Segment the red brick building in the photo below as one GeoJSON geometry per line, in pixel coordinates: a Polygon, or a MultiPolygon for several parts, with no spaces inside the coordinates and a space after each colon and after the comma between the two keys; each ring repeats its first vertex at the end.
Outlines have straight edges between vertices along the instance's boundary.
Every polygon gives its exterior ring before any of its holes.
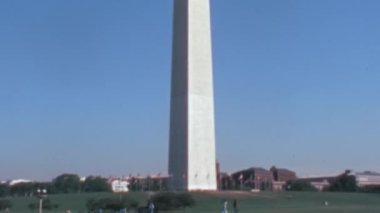
{"type": "Polygon", "coordinates": [[[294,180],[297,179],[296,173],[290,170],[282,168],[277,168],[273,166],[273,167],[270,168],[270,172],[272,173],[274,181],[281,181],[285,182],[290,180],[294,180]]]}
{"type": "Polygon", "coordinates": [[[256,167],[252,167],[247,169],[235,172],[236,173],[231,174],[232,181],[234,182],[234,185],[236,189],[249,189],[268,190],[272,190],[273,176],[271,172],[263,168],[256,167]]]}

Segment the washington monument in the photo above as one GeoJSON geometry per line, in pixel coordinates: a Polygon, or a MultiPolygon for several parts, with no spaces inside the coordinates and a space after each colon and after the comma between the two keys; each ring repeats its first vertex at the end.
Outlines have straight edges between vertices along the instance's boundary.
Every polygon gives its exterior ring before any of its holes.
{"type": "Polygon", "coordinates": [[[212,63],[210,12],[210,0],[174,0],[173,42],[172,57],[171,99],[170,120],[169,165],[170,185],[172,190],[217,190],[216,177],[215,137],[214,116],[214,107],[212,63]]]}

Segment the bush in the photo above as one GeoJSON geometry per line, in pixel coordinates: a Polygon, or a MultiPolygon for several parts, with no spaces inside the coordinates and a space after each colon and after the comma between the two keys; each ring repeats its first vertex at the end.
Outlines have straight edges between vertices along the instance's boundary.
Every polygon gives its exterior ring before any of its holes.
{"type": "Polygon", "coordinates": [[[179,193],[165,192],[163,193],[159,193],[152,196],[152,201],[155,205],[155,209],[160,210],[174,210],[182,208],[190,207],[195,205],[195,202],[191,194],[187,193],[179,193]]]}
{"type": "Polygon", "coordinates": [[[98,200],[91,199],[87,202],[86,207],[87,205],[88,210],[93,211],[100,210],[98,209],[107,210],[111,210],[116,211],[122,209],[126,207],[123,202],[117,199],[109,198],[102,198],[98,200]]]}
{"type": "Polygon", "coordinates": [[[5,209],[10,209],[12,208],[12,204],[10,200],[0,199],[0,211],[7,210],[5,209]]]}
{"type": "Polygon", "coordinates": [[[368,193],[380,193],[380,185],[367,185],[369,186],[364,186],[359,188],[358,191],[368,193]]]}
{"type": "MultiPolygon", "coordinates": [[[[59,205],[54,203],[49,199],[44,199],[42,204],[42,208],[48,210],[56,209],[60,206],[59,205]]],[[[38,209],[39,207],[39,202],[35,203],[30,203],[28,206],[29,208],[33,210],[34,209],[38,209]]]]}
{"type": "Polygon", "coordinates": [[[130,209],[137,209],[139,204],[137,200],[131,199],[125,199],[121,200],[113,198],[102,198],[97,200],[95,199],[89,199],[86,204],[87,209],[90,211],[96,211],[100,209],[105,210],[117,211],[125,208],[130,209]]]}
{"type": "Polygon", "coordinates": [[[286,190],[289,191],[317,191],[317,189],[310,183],[304,180],[289,180],[291,181],[287,181],[286,186],[286,190]]]}

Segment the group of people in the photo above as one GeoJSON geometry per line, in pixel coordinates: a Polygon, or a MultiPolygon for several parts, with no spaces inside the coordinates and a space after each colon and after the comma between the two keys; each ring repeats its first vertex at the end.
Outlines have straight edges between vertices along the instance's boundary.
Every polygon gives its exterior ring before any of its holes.
{"type": "MultiPolygon", "coordinates": [[[[237,199],[233,200],[232,209],[232,213],[238,213],[238,209],[237,200],[235,200],[237,199]]],[[[223,213],[228,213],[228,202],[226,199],[223,203],[222,212],[223,213]]]]}
{"type": "MultiPolygon", "coordinates": [[[[152,201],[150,200],[149,199],[147,206],[148,213],[154,213],[155,207],[152,201]]],[[[238,213],[238,207],[237,200],[235,199],[233,200],[232,209],[232,213],[238,213]]],[[[223,203],[222,212],[223,213],[228,213],[228,202],[226,199],[223,203]]]]}

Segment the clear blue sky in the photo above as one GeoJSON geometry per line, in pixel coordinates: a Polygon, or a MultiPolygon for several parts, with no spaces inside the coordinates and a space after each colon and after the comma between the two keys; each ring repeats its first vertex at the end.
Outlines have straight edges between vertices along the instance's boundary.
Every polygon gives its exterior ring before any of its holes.
{"type": "MultiPolygon", "coordinates": [[[[1,0],[0,8],[0,179],[21,178],[48,180],[64,172],[70,172],[82,175],[116,175],[165,173],[167,168],[171,45],[172,0],[80,0],[1,0]]],[[[224,172],[252,166],[269,167],[273,165],[293,169],[300,175],[334,174],[348,168],[358,170],[380,170],[378,155],[380,147],[380,0],[260,0],[212,0],[212,8],[216,117],[217,157],[224,172]]]]}

